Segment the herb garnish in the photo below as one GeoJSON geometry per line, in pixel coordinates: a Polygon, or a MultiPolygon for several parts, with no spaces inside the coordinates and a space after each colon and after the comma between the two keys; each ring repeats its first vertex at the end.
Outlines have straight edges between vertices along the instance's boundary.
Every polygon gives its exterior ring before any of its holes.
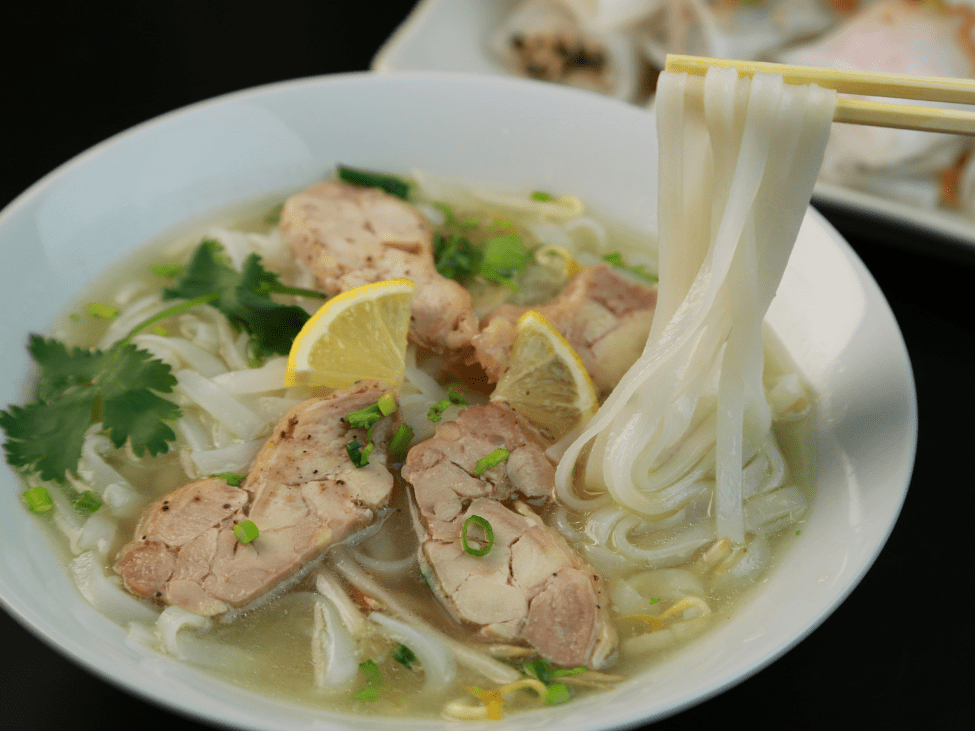
{"type": "Polygon", "coordinates": [[[280,283],[278,275],[264,269],[257,254],[248,255],[239,272],[231,266],[218,242],[207,238],[199,245],[174,286],[163,289],[163,299],[203,300],[220,310],[235,327],[251,335],[256,347],[265,352],[288,354],[294,339],[309,316],[302,307],[277,303],[270,298],[271,293],[290,294],[326,298],[322,293],[284,286],[280,283]]]}
{"type": "Polygon", "coordinates": [[[390,194],[405,200],[409,199],[410,187],[409,182],[397,176],[340,165],[337,169],[337,177],[345,182],[360,186],[380,188],[390,194]]]}
{"type": "Polygon", "coordinates": [[[366,661],[359,663],[359,667],[365,677],[366,681],[365,687],[359,689],[353,697],[357,700],[375,700],[378,696],[383,685],[383,681],[380,669],[377,663],[371,659],[366,660],[366,661]]]}
{"type": "Polygon", "coordinates": [[[658,281],[658,277],[645,269],[643,265],[627,265],[619,252],[613,252],[602,256],[603,260],[611,264],[615,267],[629,272],[634,275],[647,281],[654,283],[658,281]]]}
{"type": "Polygon", "coordinates": [[[175,285],[164,290],[164,299],[185,299],[139,324],[124,338],[106,350],[70,347],[54,339],[32,334],[27,348],[40,369],[34,403],[0,411],[0,424],[8,437],[4,445],[9,465],[38,473],[42,479],[63,482],[67,473],[76,474],[87,429],[99,421],[116,449],[128,443],[136,457],[166,453],[176,434],[167,423],[181,417],[180,407],[158,394],[171,393],[177,382],[170,366],[130,342],[135,334],[161,321],[202,304],[211,304],[225,314],[233,325],[250,334],[254,351],[287,354],[295,336],[309,316],[302,308],[272,301],[272,292],[324,298],[323,294],[281,285],[276,274],[264,270],[257,255],[248,256],[240,273],[231,267],[217,241],[203,240],[185,267],[169,266],[153,270],[158,274],[179,273],[175,285]]]}
{"type": "Polygon", "coordinates": [[[66,473],[76,474],[86,432],[93,422],[101,421],[114,447],[122,447],[127,441],[136,456],[168,452],[168,442],[175,439],[175,433],[165,422],[181,417],[180,407],[157,394],[171,392],[177,383],[170,366],[123,339],[107,350],[69,348],[57,340],[31,335],[28,349],[40,369],[35,401],[25,406],[11,406],[0,414],[0,424],[7,434],[5,448],[10,466],[38,471],[42,479],[64,481],[66,473]]]}
{"type": "Polygon", "coordinates": [[[502,448],[498,448],[476,462],[475,468],[473,474],[475,476],[480,476],[489,469],[499,464],[507,459],[510,454],[509,450],[502,448]]]}
{"type": "Polygon", "coordinates": [[[468,406],[468,403],[462,394],[463,387],[458,384],[454,384],[448,388],[448,397],[432,405],[428,411],[427,417],[429,421],[436,423],[440,421],[445,410],[451,405],[468,406]]]}
{"type": "Polygon", "coordinates": [[[391,655],[393,659],[401,664],[408,669],[412,669],[413,665],[417,662],[417,658],[414,652],[408,647],[400,643],[395,649],[391,655]]]}
{"type": "Polygon", "coordinates": [[[470,555],[477,557],[481,557],[485,556],[490,552],[494,542],[494,533],[491,524],[483,517],[476,515],[471,515],[465,521],[462,527],[461,534],[461,544],[464,551],[470,555]],[[475,542],[473,537],[469,541],[468,536],[469,529],[472,525],[477,526],[483,531],[483,538],[479,539],[475,542]]]}

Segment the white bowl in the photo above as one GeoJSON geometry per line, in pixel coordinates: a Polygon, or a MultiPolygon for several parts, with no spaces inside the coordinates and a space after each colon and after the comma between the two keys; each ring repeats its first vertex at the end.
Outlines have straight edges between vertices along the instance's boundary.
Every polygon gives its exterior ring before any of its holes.
{"type": "MultiPolygon", "coordinates": [[[[0,308],[4,312],[0,404],[23,403],[30,395],[27,334],[44,330],[88,282],[135,246],[183,222],[247,199],[292,192],[329,174],[338,162],[402,173],[416,167],[503,187],[575,193],[606,214],[634,227],[653,229],[656,200],[656,143],[653,117],[636,107],[559,87],[511,78],[428,74],[354,74],[282,83],[233,94],[168,114],[106,141],[54,171],[13,202],[0,216],[4,263],[0,270],[0,308]]],[[[506,719],[505,729],[605,729],[658,719],[711,696],[756,672],[801,640],[838,606],[869,568],[891,530],[907,491],[916,442],[916,400],[907,354],[896,323],[876,284],[850,249],[819,215],[810,209],[770,318],[820,395],[815,422],[818,445],[817,486],[810,517],[759,591],[729,619],[666,661],[603,695],[506,719]]],[[[0,598],[8,610],[64,652],[122,687],[200,718],[244,729],[374,728],[376,720],[328,713],[266,699],[230,686],[127,640],[123,629],[96,613],[76,592],[47,536],[23,513],[16,474],[5,468],[0,477],[0,598]]],[[[393,718],[383,722],[388,729],[452,727],[456,724],[393,718]]]]}

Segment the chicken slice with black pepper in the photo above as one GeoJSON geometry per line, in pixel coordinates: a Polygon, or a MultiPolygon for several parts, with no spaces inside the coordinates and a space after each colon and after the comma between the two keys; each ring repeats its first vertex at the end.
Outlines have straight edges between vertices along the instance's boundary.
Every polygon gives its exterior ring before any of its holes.
{"type": "Polygon", "coordinates": [[[398,423],[398,411],[381,418],[372,428],[371,438],[375,446],[364,467],[354,465],[345,446],[355,440],[367,444],[366,429],[351,427],[345,418],[349,413],[374,405],[389,389],[376,382],[363,382],[324,397],[307,400],[290,409],[261,450],[240,488],[215,477],[189,482],[148,507],[137,525],[135,539],[121,549],[115,569],[131,593],[175,605],[199,615],[212,616],[249,604],[283,582],[330,547],[369,525],[389,499],[395,482],[386,467],[386,447],[398,423]],[[235,535],[234,526],[247,519],[259,529],[259,538],[244,545],[235,535]]]}
{"type": "Polygon", "coordinates": [[[377,188],[358,186],[339,181],[325,181],[289,198],[281,213],[281,231],[298,258],[314,272],[325,292],[332,295],[366,284],[389,279],[407,278],[416,284],[409,335],[413,342],[442,354],[452,354],[468,347],[479,326],[470,294],[457,282],[445,278],[437,272],[434,260],[431,226],[421,213],[404,201],[377,188]]]}
{"type": "Polygon", "coordinates": [[[544,454],[545,440],[529,422],[502,403],[464,408],[457,420],[440,425],[435,436],[411,449],[401,474],[413,486],[421,536],[420,560],[432,589],[449,612],[460,622],[475,626],[484,638],[529,645],[550,662],[560,666],[602,668],[613,658],[617,636],[609,617],[601,577],[591,570],[553,528],[547,527],[528,503],[544,504],[553,492],[554,466],[544,454]],[[480,472],[478,462],[499,448],[507,451],[507,458],[480,472]],[[486,540],[485,521],[494,537],[486,540]]]}

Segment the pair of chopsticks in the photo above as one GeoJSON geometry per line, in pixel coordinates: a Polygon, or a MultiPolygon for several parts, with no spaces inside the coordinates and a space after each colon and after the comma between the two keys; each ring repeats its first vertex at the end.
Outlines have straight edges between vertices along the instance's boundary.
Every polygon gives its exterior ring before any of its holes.
{"type": "MultiPolygon", "coordinates": [[[[975,104],[975,80],[821,68],[762,62],[751,62],[669,54],[666,61],[666,72],[705,75],[710,66],[737,69],[740,76],[751,76],[756,73],[781,74],[787,84],[815,84],[841,93],[940,102],[975,104]]],[[[962,110],[933,108],[846,98],[837,99],[834,122],[958,134],[975,136],[975,112],[962,110]]]]}

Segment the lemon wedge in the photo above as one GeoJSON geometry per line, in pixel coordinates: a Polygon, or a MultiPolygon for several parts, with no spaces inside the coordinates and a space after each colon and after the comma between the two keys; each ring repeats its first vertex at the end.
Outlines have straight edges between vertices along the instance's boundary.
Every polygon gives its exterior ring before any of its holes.
{"type": "Polygon", "coordinates": [[[491,396],[491,400],[507,402],[513,409],[550,434],[557,440],[594,414],[598,406],[597,393],[586,368],[573,348],[547,319],[533,311],[527,311],[518,321],[516,338],[508,364],[491,396]]]}
{"type": "Polygon", "coordinates": [[[378,380],[398,387],[404,376],[408,329],[415,284],[406,278],[368,284],[342,293],[327,301],[305,324],[296,337],[290,350],[284,385],[302,385],[344,388],[363,380],[378,380]]]}

